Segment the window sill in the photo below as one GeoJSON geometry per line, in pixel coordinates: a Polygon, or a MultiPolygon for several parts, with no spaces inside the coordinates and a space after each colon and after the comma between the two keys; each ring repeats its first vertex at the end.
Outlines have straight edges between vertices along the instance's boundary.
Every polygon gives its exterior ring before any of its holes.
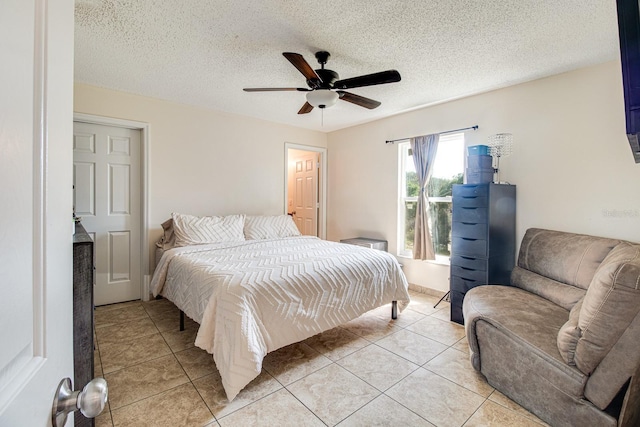
{"type": "Polygon", "coordinates": [[[427,262],[438,265],[450,266],[450,258],[446,257],[439,259],[436,256],[436,260],[428,260],[427,262]]]}

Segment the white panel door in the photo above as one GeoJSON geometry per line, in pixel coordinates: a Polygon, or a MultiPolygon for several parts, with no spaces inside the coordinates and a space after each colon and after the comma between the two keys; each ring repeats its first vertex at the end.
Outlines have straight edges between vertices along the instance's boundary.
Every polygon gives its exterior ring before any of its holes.
{"type": "Polygon", "coordinates": [[[73,148],[74,204],[76,215],[81,216],[83,226],[94,239],[95,245],[95,266],[96,266],[94,299],[96,305],[101,305],[139,299],[141,295],[141,250],[140,243],[141,221],[140,178],[141,174],[140,159],[141,143],[139,130],[85,123],[74,122],[73,148]]]}
{"type": "Polygon", "coordinates": [[[311,152],[295,159],[295,166],[294,179],[295,183],[294,192],[295,221],[298,228],[303,235],[318,236],[317,222],[318,210],[318,187],[317,183],[318,171],[318,153],[311,152]]]}
{"type": "Polygon", "coordinates": [[[63,377],[73,377],[72,306],[72,267],[71,172],[72,158],[69,140],[72,134],[73,88],[73,0],[1,0],[0,5],[0,124],[0,338],[0,426],[51,426],[51,410],[55,391],[63,377]]]}

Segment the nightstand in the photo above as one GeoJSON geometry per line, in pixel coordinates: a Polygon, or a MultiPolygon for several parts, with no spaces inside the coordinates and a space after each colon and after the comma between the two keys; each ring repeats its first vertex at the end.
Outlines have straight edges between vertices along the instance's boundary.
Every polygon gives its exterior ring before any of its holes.
{"type": "Polygon", "coordinates": [[[388,244],[386,240],[382,240],[362,237],[356,237],[358,238],[353,238],[340,240],[340,243],[344,243],[354,245],[366,247],[383,251],[387,251],[388,244]]]}

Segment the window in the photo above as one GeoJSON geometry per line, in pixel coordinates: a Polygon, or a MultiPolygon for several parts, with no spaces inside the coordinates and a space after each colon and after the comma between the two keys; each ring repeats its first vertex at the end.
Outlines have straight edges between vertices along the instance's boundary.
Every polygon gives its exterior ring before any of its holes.
{"type": "MultiPolygon", "coordinates": [[[[452,188],[453,184],[462,184],[464,168],[464,133],[440,135],[439,143],[432,175],[428,186],[429,208],[429,226],[436,255],[438,261],[448,262],[451,245],[451,216],[452,188]]],[[[400,183],[398,256],[411,257],[413,248],[416,210],[419,187],[409,141],[399,143],[399,161],[400,183]]]]}

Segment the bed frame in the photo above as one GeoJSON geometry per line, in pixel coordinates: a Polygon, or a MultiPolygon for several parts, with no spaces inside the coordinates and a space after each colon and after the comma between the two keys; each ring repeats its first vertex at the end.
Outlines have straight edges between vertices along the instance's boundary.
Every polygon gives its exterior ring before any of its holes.
{"type": "MultiPolygon", "coordinates": [[[[394,320],[398,319],[397,318],[397,301],[392,301],[391,314],[391,318],[394,320]]],[[[184,331],[185,329],[184,324],[185,316],[184,312],[180,309],[180,331],[184,331]]]]}

